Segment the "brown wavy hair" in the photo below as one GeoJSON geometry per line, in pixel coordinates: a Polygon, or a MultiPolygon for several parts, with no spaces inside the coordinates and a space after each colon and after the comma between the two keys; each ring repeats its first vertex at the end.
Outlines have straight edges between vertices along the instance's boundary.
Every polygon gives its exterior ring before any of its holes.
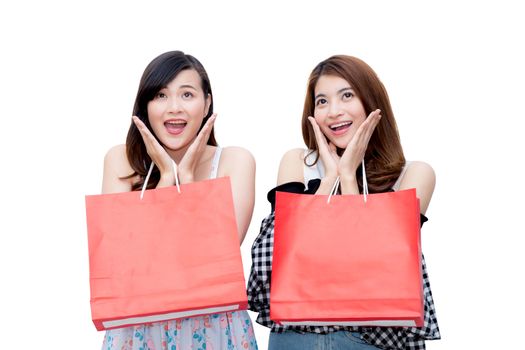
{"type": "MultiPolygon", "coordinates": [[[[369,191],[375,193],[389,191],[397,180],[405,163],[405,158],[403,152],[397,127],[386,89],[370,66],[363,61],[355,57],[343,55],[335,55],[319,63],[313,70],[309,77],[302,118],[302,132],[304,141],[310,153],[317,152],[316,160],[311,164],[306,164],[306,157],[304,161],[307,166],[315,165],[319,159],[318,147],[313,129],[308,119],[309,116],[314,116],[315,98],[315,87],[321,75],[329,75],[343,78],[349,83],[361,101],[367,117],[375,109],[380,109],[382,117],[372,135],[365,153],[365,167],[369,191]]],[[[356,172],[356,176],[360,192],[362,193],[362,171],[360,165],[356,172]]],[[[342,154],[344,149],[338,149],[338,155],[342,154]]]]}
{"type": "MultiPolygon", "coordinates": [[[[147,110],[147,105],[161,89],[165,88],[181,71],[192,69],[198,73],[201,79],[201,87],[204,93],[205,99],[209,94],[211,101],[210,106],[207,114],[204,118],[199,130],[203,127],[209,118],[213,113],[213,96],[210,81],[204,68],[200,62],[194,57],[179,51],[171,51],[162,54],[149,63],[144,72],[140,81],[132,113],[143,121],[150,131],[157,139],[161,143],[151,128],[149,121],[147,110]]],[[[126,139],[126,154],[131,167],[134,172],[124,178],[131,178],[139,174],[139,180],[132,185],[132,190],[139,190],[143,186],[146,174],[152,161],[147,152],[144,142],[138,129],[132,121],[126,139]]],[[[155,167],[148,182],[147,189],[155,188],[160,180],[160,171],[155,167]]],[[[213,127],[207,145],[217,146],[213,127]]]]}

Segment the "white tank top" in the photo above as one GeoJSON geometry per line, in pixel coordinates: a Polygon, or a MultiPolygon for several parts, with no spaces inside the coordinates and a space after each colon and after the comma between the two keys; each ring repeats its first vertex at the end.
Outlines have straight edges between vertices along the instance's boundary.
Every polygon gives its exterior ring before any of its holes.
{"type": "Polygon", "coordinates": [[[218,169],[220,158],[222,152],[222,148],[217,146],[211,166],[210,179],[215,179],[217,176],[218,169]]]}

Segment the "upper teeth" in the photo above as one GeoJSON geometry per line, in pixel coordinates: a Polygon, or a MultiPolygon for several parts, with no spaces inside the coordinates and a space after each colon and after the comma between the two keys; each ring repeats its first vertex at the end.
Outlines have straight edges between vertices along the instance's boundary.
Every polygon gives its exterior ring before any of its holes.
{"type": "Polygon", "coordinates": [[[182,121],[167,121],[168,124],[174,124],[172,125],[182,124],[186,124],[186,122],[182,121]]]}
{"type": "Polygon", "coordinates": [[[332,125],[331,124],[330,128],[335,128],[339,127],[349,124],[353,123],[350,121],[346,122],[343,122],[338,124],[332,125]]]}

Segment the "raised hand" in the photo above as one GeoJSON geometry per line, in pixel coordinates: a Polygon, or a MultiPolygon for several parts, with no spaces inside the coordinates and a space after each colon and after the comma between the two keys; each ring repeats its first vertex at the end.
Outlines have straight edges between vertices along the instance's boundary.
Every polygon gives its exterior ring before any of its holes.
{"type": "Polygon", "coordinates": [[[314,118],[310,116],[308,118],[313,128],[317,143],[319,151],[319,156],[325,168],[325,177],[331,178],[335,179],[338,175],[338,168],[339,158],[337,154],[335,145],[328,144],[326,138],[314,118]]]}
{"type": "Polygon", "coordinates": [[[174,184],[175,182],[175,174],[172,159],[162,145],[157,140],[144,123],[137,117],[133,116],[132,118],[141,135],[148,154],[159,170],[161,175],[161,181],[164,182],[174,184]]]}
{"type": "Polygon", "coordinates": [[[208,120],[196,137],[177,166],[178,166],[178,175],[181,183],[190,183],[194,181],[194,176],[196,167],[205,149],[217,115],[214,113],[208,120]]]}
{"type": "Polygon", "coordinates": [[[338,174],[342,177],[352,178],[355,177],[356,171],[364,157],[369,141],[381,117],[380,110],[377,109],[371,113],[360,126],[350,141],[340,159],[338,165],[338,174]]]}

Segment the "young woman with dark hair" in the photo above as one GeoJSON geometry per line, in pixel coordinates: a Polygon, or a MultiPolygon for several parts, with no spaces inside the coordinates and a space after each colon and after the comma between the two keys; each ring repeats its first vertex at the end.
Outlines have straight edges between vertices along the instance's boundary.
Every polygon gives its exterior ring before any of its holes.
{"type": "MultiPolygon", "coordinates": [[[[141,79],[133,110],[133,118],[125,144],[116,146],[109,150],[105,158],[102,193],[109,193],[141,190],[152,161],[155,166],[146,188],[173,186],[176,180],[174,166],[176,166],[180,184],[189,183],[217,177],[230,176],[240,243],[247,231],[253,210],[254,201],[255,161],[247,150],[237,147],[219,148],[215,139],[213,126],[216,116],[213,112],[213,97],[209,79],[201,63],[196,58],[179,51],[171,51],[158,56],[146,68],[141,79]]],[[[106,331],[102,349],[257,349],[251,321],[246,311],[236,311],[123,328],[106,331]]]]}

